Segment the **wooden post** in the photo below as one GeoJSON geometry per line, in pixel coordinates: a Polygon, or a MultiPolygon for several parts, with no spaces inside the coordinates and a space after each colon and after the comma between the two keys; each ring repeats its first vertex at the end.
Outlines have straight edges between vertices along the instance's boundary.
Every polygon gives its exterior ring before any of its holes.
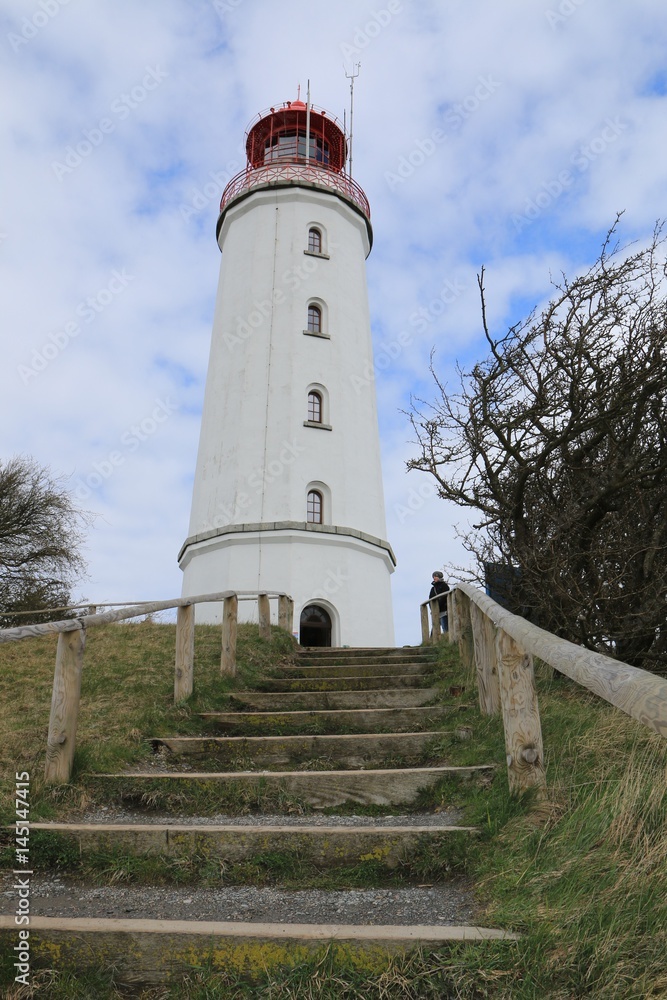
{"type": "Polygon", "coordinates": [[[532,787],[544,789],[546,785],[541,727],[534,677],[532,656],[525,654],[522,648],[502,629],[497,629],[496,648],[507,759],[510,793],[520,793],[532,787]]]}
{"type": "Polygon", "coordinates": [[[223,599],[222,639],[221,668],[221,674],[236,675],[237,620],[238,616],[238,598],[234,595],[223,599]]]}
{"type": "Polygon", "coordinates": [[[259,634],[262,639],[270,640],[271,636],[270,615],[270,604],[269,597],[264,593],[260,593],[258,597],[259,634]]]}
{"type": "Polygon", "coordinates": [[[433,644],[437,644],[440,640],[441,636],[440,619],[439,600],[436,596],[429,601],[431,616],[431,640],[433,644]]]}
{"type": "Polygon", "coordinates": [[[293,627],[293,601],[286,595],[280,595],[278,599],[278,622],[279,626],[291,635],[293,627]]]}
{"type": "Polygon", "coordinates": [[[46,784],[64,784],[70,780],[74,756],[81,686],[81,678],[85,646],[85,630],[78,629],[72,631],[60,633],[58,639],[51,708],[46,753],[45,778],[46,784]]]}
{"type": "Polygon", "coordinates": [[[470,599],[458,588],[455,593],[455,602],[457,610],[457,634],[460,656],[465,667],[472,671],[474,667],[474,653],[471,618],[470,613],[470,599]]]}
{"type": "Polygon", "coordinates": [[[175,662],[174,697],[175,704],[190,698],[194,689],[194,641],[195,605],[187,605],[177,608],[176,647],[175,662]]]}
{"type": "Polygon", "coordinates": [[[420,606],[422,641],[423,644],[430,644],[429,614],[428,611],[428,605],[425,603],[420,606]]]}
{"type": "Polygon", "coordinates": [[[500,712],[501,703],[499,681],[496,657],[495,638],[496,630],[494,624],[471,599],[470,608],[479,699],[481,713],[487,715],[494,715],[500,712]]]}
{"type": "Polygon", "coordinates": [[[455,634],[455,628],[454,623],[455,611],[454,592],[450,590],[447,594],[448,624],[448,630],[447,635],[449,643],[452,644],[456,641],[455,634]]]}
{"type": "Polygon", "coordinates": [[[448,609],[449,615],[448,619],[450,643],[458,642],[460,628],[459,623],[458,606],[458,602],[457,598],[458,590],[454,589],[448,593],[448,609]]]}

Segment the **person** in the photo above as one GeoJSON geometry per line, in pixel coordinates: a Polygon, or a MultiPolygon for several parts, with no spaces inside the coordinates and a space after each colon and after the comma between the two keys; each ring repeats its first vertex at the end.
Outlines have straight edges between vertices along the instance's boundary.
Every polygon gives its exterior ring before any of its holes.
{"type": "Polygon", "coordinates": [[[434,571],[432,575],[432,586],[429,595],[429,599],[438,596],[439,598],[438,602],[440,615],[440,628],[443,633],[448,631],[447,599],[446,595],[450,588],[448,584],[444,579],[444,574],[440,571],[434,571]]]}

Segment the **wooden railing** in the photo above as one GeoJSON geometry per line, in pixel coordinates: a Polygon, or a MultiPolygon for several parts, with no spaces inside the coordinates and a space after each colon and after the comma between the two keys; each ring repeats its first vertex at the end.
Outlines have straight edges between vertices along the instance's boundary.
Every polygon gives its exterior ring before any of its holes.
{"type": "MultiPolygon", "coordinates": [[[[463,664],[476,672],[480,709],[486,716],[501,712],[504,726],[509,784],[512,792],[521,792],[531,787],[544,790],[546,783],[542,735],[532,659],[538,658],[667,739],[667,679],[582,647],[558,637],[507,611],[481,591],[466,583],[460,583],[448,595],[448,641],[457,642],[463,664]]],[[[438,598],[421,603],[422,641],[438,643],[441,639],[438,598]],[[431,611],[432,629],[428,627],[428,607],[431,611]]]]}
{"type": "Polygon", "coordinates": [[[75,748],[86,634],[88,628],[176,608],[177,612],[174,687],[174,702],[179,703],[190,697],[194,689],[194,668],[195,604],[223,602],[221,673],[231,675],[236,674],[236,649],[239,600],[258,600],[259,635],[270,640],[271,632],[270,599],[278,599],[278,625],[292,634],[294,602],[287,594],[277,592],[226,591],[212,594],[154,602],[145,602],[111,611],[37,625],[29,625],[0,630],[0,643],[18,641],[47,634],[58,633],[58,640],[46,755],[45,779],[48,784],[68,783],[71,775],[75,748]]]}

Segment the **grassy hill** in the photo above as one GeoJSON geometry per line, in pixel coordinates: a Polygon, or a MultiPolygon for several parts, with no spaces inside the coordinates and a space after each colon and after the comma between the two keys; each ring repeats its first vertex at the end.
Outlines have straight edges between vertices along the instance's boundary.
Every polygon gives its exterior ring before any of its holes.
{"type": "MultiPolygon", "coordinates": [[[[459,861],[472,881],[486,921],[523,934],[518,946],[457,946],[393,961],[380,979],[368,980],[362,972],[328,963],[302,967],[250,984],[223,974],[194,976],[191,985],[173,994],[166,988],[131,994],[160,999],[180,995],[199,1000],[221,997],[312,998],[512,998],[558,998],[593,997],[623,1000],[667,997],[667,742],[558,675],[538,665],[538,690],[546,756],[548,797],[543,801],[511,799],[507,790],[501,722],[472,713],[465,718],[473,727],[473,739],[451,747],[458,764],[482,755],[499,765],[494,782],[486,789],[452,787],[448,804],[464,809],[464,822],[481,827],[481,835],[459,861]]],[[[199,711],[218,707],[221,697],[234,686],[249,686],[294,649],[292,638],[275,630],[272,645],[260,640],[254,626],[239,629],[239,675],[233,680],[219,675],[220,631],[213,627],[196,627],[195,697],[186,706],[172,706],[175,627],[146,622],[90,629],[85,661],[76,760],[72,784],[60,789],[45,788],[42,780],[56,642],[52,637],[0,646],[0,751],[3,779],[3,823],[13,822],[13,779],[15,770],[31,772],[31,819],[69,818],[92,806],[94,793],[86,775],[143,763],[151,756],[145,737],[200,732],[199,711]]],[[[104,979],[79,981],[55,976],[33,995],[55,998],[123,996],[104,979]]],[[[442,683],[465,685],[464,699],[475,702],[473,680],[462,669],[453,648],[441,646],[442,683]]],[[[7,997],[15,1000],[32,994],[8,987],[7,997]]],[[[431,865],[429,880],[439,877],[431,865]]]]}
{"type": "MultiPolygon", "coordinates": [[[[111,771],[149,759],[151,752],[143,738],[174,733],[198,733],[200,724],[197,713],[215,707],[227,691],[251,686],[276,660],[289,655],[295,644],[290,636],[275,628],[271,645],[259,639],[257,626],[240,625],[238,639],[238,675],[234,678],[220,676],[220,628],[213,626],[196,626],[195,695],[185,706],[173,706],[175,626],[150,622],[113,624],[88,630],[83,672],[73,784],[64,789],[44,788],[43,773],[57,641],[57,636],[48,636],[0,646],[0,764],[3,774],[12,776],[16,770],[31,772],[31,819],[38,820],[64,818],[68,811],[86,807],[85,776],[87,772],[111,771]]],[[[13,821],[12,789],[5,788],[1,808],[4,822],[13,821]]]]}

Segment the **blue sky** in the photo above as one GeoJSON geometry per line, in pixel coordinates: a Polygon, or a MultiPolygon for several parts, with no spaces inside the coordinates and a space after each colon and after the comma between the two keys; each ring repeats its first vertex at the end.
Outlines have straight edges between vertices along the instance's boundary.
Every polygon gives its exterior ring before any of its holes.
{"type": "Polygon", "coordinates": [[[181,580],[175,557],[186,534],[219,259],[214,233],[220,195],[226,180],[243,166],[242,143],[247,123],[262,109],[292,98],[310,77],[313,101],[341,118],[350,98],[344,70],[361,61],[355,94],[354,174],[371,202],[375,241],[368,265],[389,538],[399,559],[394,589],[397,642],[419,641],[419,608],[433,568],[466,561],[453,528],[467,516],[436,499],[430,480],[404,469],[415,450],[404,414],[411,394],[432,398],[427,362],[433,346],[441,378],[455,386],[455,367],[485,356],[475,273],[485,264],[490,322],[497,333],[549,299],[551,274],[575,273],[594,261],[604,235],[620,210],[622,240],[645,240],[665,210],[667,10],[659,0],[504,0],[396,0],[365,3],[288,0],[169,0],[140,4],[126,0],[4,0],[0,16],[4,180],[0,201],[0,251],[3,277],[2,456],[29,453],[80,492],[83,505],[98,514],[88,538],[89,575],[77,592],[92,600],[155,599],[179,595],[181,580]],[[392,357],[405,330],[409,341],[392,357]]]}

